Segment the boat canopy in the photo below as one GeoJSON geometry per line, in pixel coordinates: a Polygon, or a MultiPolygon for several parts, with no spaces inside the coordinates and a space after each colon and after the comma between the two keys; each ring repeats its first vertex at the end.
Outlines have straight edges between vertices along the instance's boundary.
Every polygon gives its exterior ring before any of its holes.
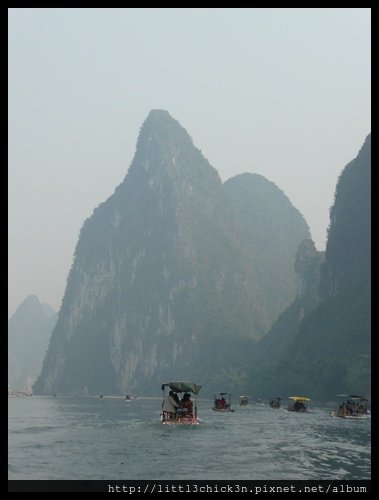
{"type": "Polygon", "coordinates": [[[355,395],[342,394],[338,394],[337,397],[342,398],[346,398],[351,400],[355,400],[368,401],[368,398],[363,396],[355,395]]]}
{"type": "Polygon", "coordinates": [[[295,401],[310,401],[310,398],[304,397],[295,396],[292,396],[288,398],[295,401]]]}
{"type": "Polygon", "coordinates": [[[201,388],[201,385],[192,382],[176,381],[174,382],[167,382],[162,384],[162,391],[164,390],[166,386],[170,386],[168,387],[175,392],[191,392],[195,394],[198,394],[201,388]]]}

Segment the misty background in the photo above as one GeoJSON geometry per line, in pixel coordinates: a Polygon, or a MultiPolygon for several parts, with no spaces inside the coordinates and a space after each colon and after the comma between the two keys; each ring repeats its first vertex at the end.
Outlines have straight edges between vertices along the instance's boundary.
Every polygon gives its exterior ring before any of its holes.
{"type": "Polygon", "coordinates": [[[243,172],[259,173],[277,184],[306,219],[317,248],[324,250],[331,206],[338,177],[345,165],[355,157],[371,128],[371,10],[367,8],[306,9],[204,8],[182,9],[168,8],[78,9],[10,8],[8,12],[8,92],[9,214],[8,313],[9,317],[27,296],[33,294],[54,308],[59,310],[81,225],[97,205],[108,198],[125,177],[134,155],[139,129],[151,109],[165,109],[189,131],[194,143],[224,180],[243,172]]]}

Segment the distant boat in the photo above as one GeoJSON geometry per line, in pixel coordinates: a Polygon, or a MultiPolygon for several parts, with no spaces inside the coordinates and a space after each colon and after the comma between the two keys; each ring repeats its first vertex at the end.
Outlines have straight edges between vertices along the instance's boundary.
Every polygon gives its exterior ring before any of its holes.
{"type": "Polygon", "coordinates": [[[269,403],[270,407],[273,408],[280,408],[281,404],[281,398],[279,397],[273,397],[275,398],[270,398],[269,403]]]}
{"type": "Polygon", "coordinates": [[[20,396],[33,396],[33,392],[19,391],[14,391],[8,390],[8,397],[12,397],[12,398],[20,396]]]}
{"type": "Polygon", "coordinates": [[[212,409],[212,410],[220,412],[232,412],[235,410],[231,408],[231,394],[227,392],[219,392],[214,394],[214,403],[212,409]]]}
{"type": "Polygon", "coordinates": [[[163,393],[162,411],[160,415],[161,424],[176,425],[195,425],[199,424],[197,413],[197,396],[202,386],[192,382],[174,381],[172,382],[166,382],[161,385],[163,393]],[[176,397],[179,405],[175,412],[167,411],[163,410],[166,399],[170,397],[170,392],[176,397]],[[180,402],[178,395],[184,393],[180,402]],[[191,394],[195,401],[191,401],[191,394]],[[188,403],[189,400],[191,404],[188,403]]]}
{"type": "Polygon", "coordinates": [[[308,412],[308,408],[310,400],[310,398],[299,396],[292,396],[288,398],[288,406],[286,410],[286,411],[293,412],[308,412]]]}
{"type": "Polygon", "coordinates": [[[134,397],[131,393],[126,393],[125,397],[125,401],[130,401],[135,398],[134,397]]]}
{"type": "Polygon", "coordinates": [[[249,403],[249,397],[247,396],[241,395],[240,397],[239,406],[244,407],[242,406],[247,406],[249,403]]]}
{"type": "Polygon", "coordinates": [[[336,410],[331,412],[331,416],[336,417],[350,419],[363,419],[371,417],[371,413],[368,407],[369,400],[366,397],[357,395],[347,395],[341,394],[336,396],[340,402],[341,402],[336,410]]]}

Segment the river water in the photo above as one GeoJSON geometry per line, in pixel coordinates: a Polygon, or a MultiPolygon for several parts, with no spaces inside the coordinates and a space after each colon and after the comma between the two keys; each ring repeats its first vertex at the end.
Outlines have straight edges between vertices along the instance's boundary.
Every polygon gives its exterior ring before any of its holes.
{"type": "Polygon", "coordinates": [[[33,396],[8,398],[8,479],[13,480],[221,480],[366,480],[371,478],[371,420],[349,420],[330,417],[331,408],[311,405],[309,413],[303,414],[252,404],[244,408],[234,405],[235,411],[228,413],[211,411],[211,400],[198,400],[198,415],[202,423],[196,426],[168,426],[160,424],[161,398],[138,398],[128,402],[121,398],[74,398],[33,396]]]}

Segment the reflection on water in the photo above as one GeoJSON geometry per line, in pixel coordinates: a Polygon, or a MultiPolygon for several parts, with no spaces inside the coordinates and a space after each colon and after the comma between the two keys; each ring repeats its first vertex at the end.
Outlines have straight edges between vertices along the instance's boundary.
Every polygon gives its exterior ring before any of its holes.
{"type": "Polygon", "coordinates": [[[282,409],[273,409],[268,406],[252,405],[246,409],[235,406],[235,412],[215,412],[210,409],[211,401],[201,400],[197,403],[201,425],[193,426],[163,426],[159,421],[161,399],[139,398],[127,403],[121,398],[54,398],[34,396],[9,400],[9,432],[8,479],[81,479],[136,480],[140,479],[181,480],[272,480],[371,479],[371,420],[347,420],[330,417],[330,409],[312,408],[308,414],[288,413],[282,409]]]}

